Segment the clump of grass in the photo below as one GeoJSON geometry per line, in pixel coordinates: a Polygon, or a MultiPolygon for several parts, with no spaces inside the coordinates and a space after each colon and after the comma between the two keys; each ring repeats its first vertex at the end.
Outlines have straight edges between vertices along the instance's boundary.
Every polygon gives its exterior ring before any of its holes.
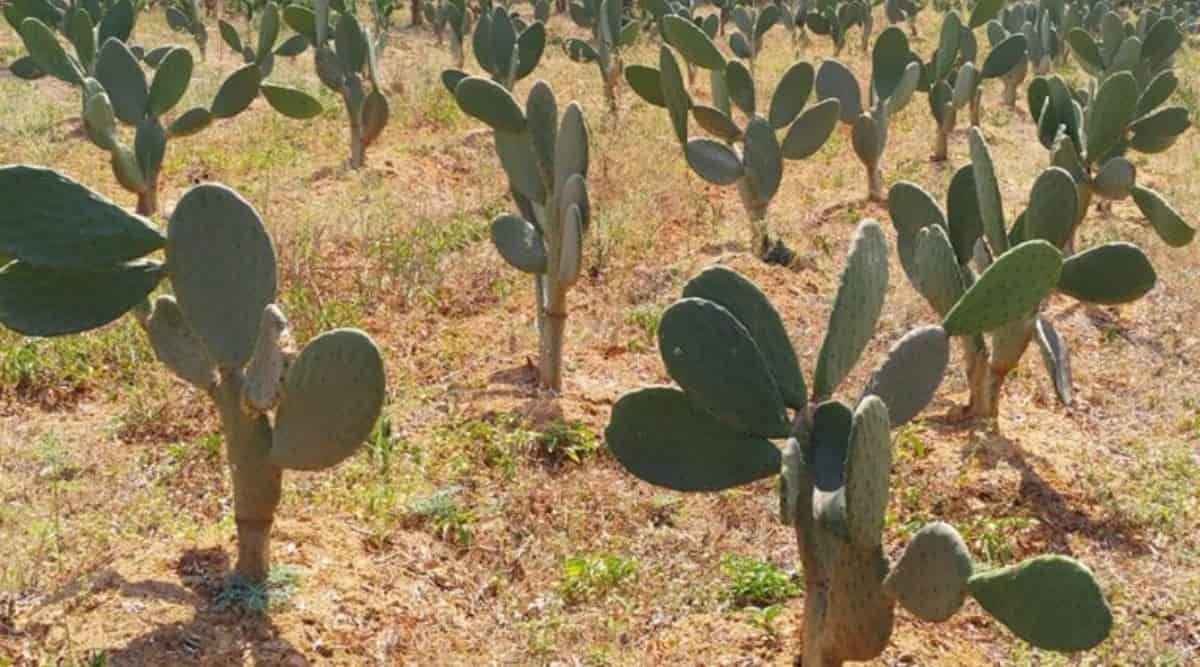
{"type": "Polygon", "coordinates": [[[556,421],[547,425],[534,439],[533,444],[535,453],[552,463],[561,464],[569,461],[576,464],[580,464],[596,455],[600,448],[599,440],[590,428],[578,421],[556,421]]]}
{"type": "Polygon", "coordinates": [[[569,605],[602,598],[630,583],[637,575],[637,563],[633,560],[610,554],[589,554],[567,558],[562,564],[559,588],[560,594],[569,605]]]}
{"type": "Polygon", "coordinates": [[[285,565],[278,565],[271,568],[269,575],[264,582],[252,582],[236,575],[229,578],[214,600],[214,606],[219,610],[239,610],[253,614],[261,614],[280,609],[293,597],[298,588],[300,573],[298,569],[285,565]]]}
{"type": "Polygon", "coordinates": [[[463,487],[453,486],[438,491],[430,495],[416,498],[410,501],[408,505],[410,519],[426,527],[441,540],[465,548],[470,546],[474,541],[473,524],[476,519],[474,512],[462,506],[458,499],[463,487]]]}
{"type": "Polygon", "coordinates": [[[802,591],[802,586],[793,576],[774,565],[765,561],[729,553],[721,560],[721,570],[727,580],[723,598],[734,608],[767,608],[798,596],[802,591]]]}

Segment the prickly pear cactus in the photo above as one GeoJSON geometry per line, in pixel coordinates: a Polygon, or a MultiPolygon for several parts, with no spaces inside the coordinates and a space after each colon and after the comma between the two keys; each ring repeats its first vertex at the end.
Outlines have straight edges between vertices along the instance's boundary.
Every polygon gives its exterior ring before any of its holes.
{"type": "Polygon", "coordinates": [[[898,254],[910,282],[943,318],[944,331],[963,342],[971,397],[964,416],[997,419],[1002,386],[1031,342],[1036,342],[1059,401],[1069,406],[1073,396],[1069,349],[1048,318],[1040,312],[1047,297],[1055,291],[1086,303],[1117,304],[1138,300],[1153,288],[1157,276],[1146,255],[1130,243],[1107,243],[1072,255],[1069,249],[1078,220],[1077,209],[1081,204],[1077,184],[1068,171],[1054,165],[1040,173],[1030,191],[1028,207],[1006,228],[994,167],[983,135],[973,128],[970,140],[973,162],[960,169],[951,181],[945,212],[930,194],[911,182],[898,182],[889,193],[889,208],[898,239],[898,254]]]}
{"type": "Polygon", "coordinates": [[[286,320],[276,303],[276,256],[271,240],[255,209],[232,190],[212,183],[194,187],[181,198],[163,235],[151,225],[56,172],[33,166],[0,167],[0,252],[15,259],[0,271],[0,323],[29,335],[50,336],[70,334],[101,326],[132,311],[145,329],[156,356],[180,378],[213,398],[221,418],[232,473],[239,552],[236,573],[260,582],[269,570],[269,534],[280,496],[283,470],[317,470],[332,467],[353,454],[374,427],[385,397],[384,369],[378,348],[364,332],[344,328],[317,336],[298,353],[291,347],[286,320]],[[161,295],[151,304],[147,299],[163,278],[170,278],[175,295],[161,295]],[[165,247],[166,263],[143,257],[165,247]]]}
{"type": "Polygon", "coordinates": [[[581,106],[572,101],[560,116],[552,88],[542,80],[533,85],[523,110],[509,91],[495,81],[481,77],[466,77],[457,82],[454,93],[461,110],[493,128],[497,156],[507,177],[518,212],[499,215],[491,225],[491,238],[502,257],[513,267],[532,276],[541,349],[539,367],[541,384],[557,392],[562,390],[562,360],[568,291],[579,281],[583,268],[583,244],[590,227],[592,214],[586,181],[589,157],[589,132],[581,106]]]}
{"type": "MultiPolygon", "coordinates": [[[[279,44],[285,21],[284,12],[276,2],[267,2],[262,7],[261,14],[258,18],[258,34],[251,33],[243,37],[232,23],[223,19],[219,20],[219,33],[223,41],[232,51],[240,56],[245,64],[252,64],[258,67],[264,79],[270,76],[273,71],[276,57],[292,57],[300,55],[309,47],[310,41],[303,33],[297,32],[279,44]]],[[[247,23],[253,24],[254,17],[252,11],[247,18],[247,23]]]]}
{"type": "MultiPolygon", "coordinates": [[[[478,65],[497,84],[510,91],[516,83],[532,74],[541,60],[546,45],[546,28],[539,20],[527,26],[505,7],[499,5],[479,17],[472,38],[472,48],[478,65]]],[[[469,77],[468,73],[459,68],[445,70],[442,74],[442,81],[452,95],[459,80],[469,77]]]]}
{"type": "Polygon", "coordinates": [[[881,162],[886,147],[891,116],[906,107],[921,80],[921,66],[910,50],[907,37],[899,27],[891,26],[881,33],[874,46],[872,54],[873,67],[867,104],[863,105],[859,83],[850,70],[836,60],[825,60],[817,71],[816,84],[817,95],[822,100],[835,99],[840,102],[840,119],[852,128],[851,133],[852,147],[867,171],[868,198],[873,201],[883,201],[884,195],[881,162]]]}
{"type": "Polygon", "coordinates": [[[886,243],[878,224],[868,220],[859,226],[832,310],[810,395],[779,315],[755,284],[722,266],[707,269],[687,284],[681,300],[665,310],[659,330],[659,346],[667,372],[679,387],[648,387],[625,394],[614,405],[605,440],[626,471],[652,484],[683,492],[718,491],[778,475],[782,521],[794,527],[806,581],[802,663],[830,667],[879,657],[891,639],[897,602],[925,621],[945,621],[971,596],[1018,637],[1040,648],[1069,652],[1087,649],[1106,639],[1113,619],[1099,586],[1085,566],[1060,556],[1039,557],[1002,570],[979,571],[957,531],[943,522],[919,530],[898,561],[890,564],[882,547],[892,459],[890,431],[918,415],[940,385],[949,357],[949,338],[941,326],[920,327],[896,342],[854,406],[832,398],[874,332],[887,283],[886,243]],[[781,450],[772,440],[787,439],[781,450]]]}
{"type": "Polygon", "coordinates": [[[202,60],[206,59],[208,39],[208,31],[200,15],[199,3],[195,0],[174,0],[163,5],[167,24],[173,31],[191,36],[199,50],[202,60]]]}
{"type": "Polygon", "coordinates": [[[678,59],[670,47],[661,46],[658,69],[634,64],[626,68],[625,75],[632,89],[647,102],[667,109],[688,165],[705,181],[722,186],[737,185],[751,230],[750,250],[768,262],[788,265],[796,254],[770,232],[767,216],[768,208],[782,182],[784,160],[803,160],[821,149],[835,128],[839,112],[838,100],[824,100],[805,109],[814,88],[814,67],[802,61],[791,65],[776,86],[766,109],[757,102],[755,83],[749,70],[738,60],[727,61],[705,30],[684,18],[669,15],[661,20],[666,41],[680,53],[688,64],[710,71],[712,106],[697,104],[686,89],[678,59]],[[689,136],[689,117],[715,138],[689,136]],[[745,123],[735,121],[735,107],[745,123]],[[786,130],[781,141],[778,132],[786,130]]]}
{"type": "Polygon", "coordinates": [[[622,50],[635,43],[641,27],[638,22],[624,19],[622,0],[575,0],[570,7],[570,14],[576,24],[592,31],[592,38],[590,42],[574,38],[567,39],[563,44],[564,51],[572,61],[583,63],[594,63],[599,67],[610,112],[615,115],[618,110],[617,90],[623,69],[622,50]]]}

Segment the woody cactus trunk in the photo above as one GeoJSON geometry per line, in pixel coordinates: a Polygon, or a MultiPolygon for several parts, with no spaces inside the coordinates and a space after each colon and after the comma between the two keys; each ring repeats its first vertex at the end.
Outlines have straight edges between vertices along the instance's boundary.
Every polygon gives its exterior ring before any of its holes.
{"type": "Polygon", "coordinates": [[[616,459],[633,475],[652,484],[683,492],[715,492],[778,476],[782,522],[793,526],[805,579],[802,660],[804,666],[830,667],[877,658],[890,643],[897,603],[924,621],[944,622],[961,608],[968,594],[1016,636],[1040,648],[1065,652],[1086,650],[1107,638],[1113,616],[1090,570],[1063,556],[1043,556],[991,571],[974,562],[960,535],[945,523],[933,523],[918,531],[898,561],[890,563],[883,549],[892,462],[891,431],[920,414],[942,381],[949,354],[948,334],[938,325],[916,328],[898,341],[852,405],[833,398],[874,335],[887,287],[887,244],[878,223],[865,220],[856,232],[817,359],[810,394],[779,313],[753,283],[733,271],[715,266],[694,277],[684,288],[683,297],[664,312],[659,329],[659,347],[667,373],[679,386],[648,387],[625,394],[614,404],[605,439],[616,459]],[[771,440],[786,440],[781,451],[771,440]]]}
{"type": "Polygon", "coordinates": [[[315,471],[330,468],[352,455],[370,433],[380,413],[385,395],[384,369],[378,348],[364,332],[344,328],[316,336],[296,355],[291,343],[286,319],[276,303],[276,254],[264,224],[252,206],[230,189],[212,183],[194,187],[182,196],[163,235],[143,218],[132,215],[58,172],[36,167],[0,167],[0,253],[15,259],[0,271],[0,323],[31,336],[61,336],[102,326],[132,311],[145,330],[157,358],[178,377],[212,398],[220,415],[232,477],[238,544],[237,575],[254,582],[265,580],[270,566],[270,533],[279,501],[283,470],[315,471]],[[148,297],[165,277],[170,279],[174,294],[158,296],[151,306],[148,297]],[[165,247],[165,263],[145,257],[165,247]]]}

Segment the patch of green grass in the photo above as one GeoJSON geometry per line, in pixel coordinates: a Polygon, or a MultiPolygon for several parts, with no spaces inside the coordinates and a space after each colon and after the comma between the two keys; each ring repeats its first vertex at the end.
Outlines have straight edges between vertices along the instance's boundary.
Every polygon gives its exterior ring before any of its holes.
{"type": "Polygon", "coordinates": [[[630,348],[636,348],[635,351],[645,351],[649,346],[653,346],[657,338],[658,329],[662,314],[665,308],[658,304],[647,303],[635,306],[626,313],[625,322],[639,330],[640,337],[630,342],[630,348]]]}
{"type": "Polygon", "coordinates": [[[554,421],[547,425],[541,432],[536,434],[533,442],[536,453],[553,463],[564,463],[569,461],[578,465],[593,457],[600,449],[600,443],[594,432],[580,421],[554,421]]]}
{"type": "Polygon", "coordinates": [[[347,300],[336,298],[333,293],[321,293],[302,284],[297,284],[286,290],[283,297],[284,308],[294,335],[298,341],[306,341],[323,332],[342,327],[352,327],[361,328],[365,319],[364,306],[356,300],[347,300]]]}
{"type": "Polygon", "coordinates": [[[602,598],[618,590],[629,583],[636,577],[638,566],[636,561],[611,554],[590,554],[567,558],[562,562],[558,592],[569,605],[602,598]]]}
{"type": "Polygon", "coordinates": [[[114,390],[138,384],[147,368],[157,362],[138,326],[128,317],[112,325],[80,335],[55,338],[28,338],[6,330],[0,331],[0,387],[9,388],[20,396],[37,396],[51,390],[58,394],[75,392],[101,384],[114,390]]]}
{"type": "Polygon", "coordinates": [[[443,541],[463,547],[469,547],[474,540],[473,525],[476,519],[474,512],[464,507],[459,500],[462,488],[454,486],[436,492],[430,495],[416,498],[407,503],[410,516],[427,527],[433,534],[443,541]]]}
{"type": "Polygon", "coordinates": [[[734,608],[752,607],[763,608],[778,604],[799,595],[802,591],[802,585],[788,573],[770,563],[753,558],[728,553],[721,559],[721,570],[726,579],[726,586],[722,597],[734,608]]]}
{"type": "Polygon", "coordinates": [[[274,565],[265,582],[252,582],[237,576],[230,577],[214,600],[215,608],[222,610],[239,610],[255,614],[261,614],[283,608],[297,591],[300,578],[300,570],[286,565],[274,565]]]}
{"type": "Polygon", "coordinates": [[[959,531],[977,562],[998,566],[1009,564],[1015,560],[1015,540],[1017,533],[1034,525],[1036,520],[1026,517],[975,517],[958,526],[959,531]]]}
{"type": "Polygon", "coordinates": [[[432,303],[436,301],[438,290],[444,278],[441,266],[443,259],[486,237],[490,218],[487,214],[462,213],[446,219],[430,219],[414,220],[412,227],[387,233],[372,240],[368,253],[373,260],[382,266],[383,271],[392,279],[407,301],[423,300],[432,303]]]}

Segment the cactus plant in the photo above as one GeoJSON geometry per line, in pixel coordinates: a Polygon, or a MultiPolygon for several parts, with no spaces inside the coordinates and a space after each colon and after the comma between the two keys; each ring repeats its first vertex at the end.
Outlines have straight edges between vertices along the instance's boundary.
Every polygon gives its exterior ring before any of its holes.
{"type": "Polygon", "coordinates": [[[767,217],[768,207],[781,183],[784,160],[802,160],[814,154],[826,141],[836,125],[839,109],[837,100],[829,100],[805,109],[813,87],[814,73],[810,63],[796,62],[786,71],[772,95],[766,118],[756,101],[755,84],[747,68],[738,60],[726,60],[710,37],[691,21],[670,15],[662,20],[667,40],[687,61],[711,72],[713,107],[695,104],[685,88],[676,56],[667,46],[660,47],[660,69],[637,65],[626,68],[626,77],[632,89],[650,104],[667,108],[677,138],[689,165],[704,180],[719,186],[737,185],[752,233],[749,249],[765,261],[789,265],[796,254],[771,234],[767,217]],[[688,136],[688,115],[719,140],[688,136]],[[743,128],[733,120],[733,106],[737,107],[748,121],[743,128]],[[775,134],[786,127],[787,131],[781,143],[775,134]]]}
{"type": "Polygon", "coordinates": [[[344,12],[332,15],[329,0],[314,0],[312,12],[298,5],[289,6],[284,14],[285,20],[297,33],[304,35],[314,50],[315,69],[322,84],[342,97],[349,121],[350,139],[350,154],[349,165],[353,170],[365,166],[367,151],[386,127],[390,114],[390,105],[382,89],[374,40],[353,14],[344,12]]]}
{"type": "Polygon", "coordinates": [[[917,17],[920,11],[924,8],[924,4],[915,0],[885,0],[884,4],[886,17],[891,25],[898,25],[903,22],[907,22],[909,26],[911,35],[916,36],[916,27],[917,17]]]}
{"type": "Polygon", "coordinates": [[[435,3],[431,1],[425,3],[424,8],[427,20],[434,30],[435,36],[439,44],[443,42],[445,31],[449,29],[449,42],[455,68],[461,70],[465,65],[465,53],[464,49],[465,37],[468,33],[470,22],[470,13],[465,0],[439,0],[435,3]]]}
{"type": "MultiPolygon", "coordinates": [[[[218,25],[221,38],[232,51],[240,55],[245,64],[254,64],[260,69],[263,78],[269,77],[274,69],[275,57],[292,57],[300,55],[308,48],[309,40],[302,34],[296,33],[276,46],[284,24],[283,15],[278,4],[274,2],[266,2],[262,7],[262,12],[259,18],[257,35],[250,33],[243,39],[234,25],[224,19],[220,19],[218,25]]],[[[247,24],[253,25],[254,13],[249,9],[256,6],[247,3],[247,24]]]]}
{"type": "Polygon", "coordinates": [[[621,51],[635,42],[639,31],[639,25],[633,21],[623,21],[622,0],[574,0],[570,6],[571,18],[581,27],[592,30],[593,35],[591,43],[575,38],[569,38],[563,42],[563,49],[571,60],[582,63],[595,63],[599,68],[610,113],[616,114],[618,110],[617,90],[623,69],[621,51]]]}
{"type": "Polygon", "coordinates": [[[816,0],[815,5],[809,9],[805,22],[807,27],[815,34],[829,36],[833,44],[835,57],[840,54],[846,43],[847,32],[856,25],[861,26],[861,46],[863,53],[867,51],[873,25],[872,4],[866,0],[816,0]]]}
{"type": "Polygon", "coordinates": [[[881,162],[887,143],[890,119],[907,105],[919,84],[921,73],[920,65],[910,50],[905,32],[896,26],[890,26],[879,35],[872,52],[872,77],[868,90],[868,103],[864,109],[859,83],[849,69],[834,59],[824,61],[817,72],[816,89],[819,99],[839,99],[841,121],[852,127],[851,136],[854,150],[867,172],[868,198],[873,201],[883,201],[884,195],[881,162]]]}
{"type": "Polygon", "coordinates": [[[775,4],[780,10],[779,22],[789,34],[791,40],[794,53],[798,56],[802,44],[807,42],[808,37],[806,32],[807,8],[808,0],[776,0],[775,4]]]}
{"type": "MultiPolygon", "coordinates": [[[[1015,37],[1020,36],[1024,38],[1019,44],[1021,53],[1017,56],[1015,65],[1010,69],[1008,73],[1000,76],[1003,86],[1001,98],[1003,104],[1011,109],[1015,109],[1020,87],[1028,75],[1030,61],[1028,43],[1028,36],[1021,32],[1010,32],[1002,21],[998,19],[992,19],[987,25],[986,30],[990,45],[994,51],[1002,44],[1009,42],[1015,37]]],[[[1009,46],[1015,51],[1019,49],[1009,46]]]]}
{"type": "Polygon", "coordinates": [[[492,222],[491,235],[498,252],[514,268],[532,275],[540,343],[539,377],[542,385],[557,392],[562,390],[562,363],[568,292],[579,280],[583,266],[583,244],[591,222],[591,210],[587,190],[589,135],[582,109],[575,101],[569,104],[559,119],[557,102],[550,86],[541,80],[532,86],[524,110],[500,83],[481,77],[467,77],[458,82],[454,97],[463,111],[494,129],[496,151],[519,212],[500,215],[492,222]]]}
{"type": "Polygon", "coordinates": [[[276,304],[276,255],[270,236],[254,208],[234,191],[214,183],[195,186],[180,199],[164,235],[143,218],[132,215],[74,181],[49,169],[19,165],[0,168],[0,252],[14,260],[0,270],[0,324],[34,337],[66,335],[102,326],[132,311],[145,330],[155,354],[175,374],[213,399],[222,423],[233,481],[234,516],[238,534],[237,576],[260,582],[268,576],[270,531],[280,496],[283,470],[326,470],[352,455],[373,428],[385,398],[384,371],[378,348],[365,333],[350,328],[327,332],[311,340],[298,355],[291,348],[286,319],[276,304]],[[160,295],[151,306],[148,296],[165,277],[171,281],[175,296],[160,295]],[[165,247],[166,262],[145,258],[165,247]]]}
{"type": "Polygon", "coordinates": [[[208,31],[202,20],[197,0],[176,0],[164,4],[164,10],[167,24],[173,31],[186,34],[192,37],[196,44],[202,60],[206,59],[208,39],[208,31]]]}
{"type": "MultiPolygon", "coordinates": [[[[476,25],[472,40],[473,49],[477,63],[497,83],[510,91],[516,82],[530,75],[539,63],[544,51],[546,40],[545,25],[538,21],[527,26],[502,6],[498,6],[489,13],[483,13],[476,25]]],[[[453,94],[458,82],[467,77],[467,73],[458,69],[450,69],[443,72],[442,80],[449,91],[453,94]]]]}
{"type": "MultiPolygon", "coordinates": [[[[1069,405],[1073,394],[1068,345],[1041,311],[1044,301],[1054,290],[1085,303],[1117,304],[1134,301],[1148,292],[1156,282],[1156,273],[1143,252],[1131,243],[1108,243],[1062,258],[1079,219],[1075,211],[1080,205],[1076,181],[1061,167],[1049,167],[1033,183],[1027,209],[1006,229],[996,176],[985,140],[977,129],[970,130],[972,163],[958,170],[950,184],[945,212],[932,196],[913,183],[898,182],[889,193],[889,209],[898,239],[898,256],[911,283],[944,319],[943,326],[949,335],[958,337],[964,348],[971,399],[962,413],[970,418],[997,419],[1003,385],[1031,342],[1036,340],[1059,401],[1069,405]]],[[[1170,220],[1171,227],[1190,236],[1191,230],[1164,201],[1159,215],[1170,220]]]]}
{"type": "Polygon", "coordinates": [[[950,354],[946,332],[939,326],[918,327],[896,343],[853,407],[833,398],[874,334],[887,289],[887,244],[878,223],[866,220],[857,230],[835,300],[809,391],[779,314],[753,283],[729,269],[712,267],[689,281],[680,299],[663,313],[657,338],[667,374],[680,386],[651,386],[625,394],[614,404],[606,435],[607,446],[626,470],[645,482],[682,492],[715,492],[778,475],[781,519],[794,528],[805,579],[802,664],[827,667],[878,657],[890,641],[897,603],[925,621],[945,621],[960,608],[968,594],[1020,638],[1040,648],[1062,651],[1086,650],[1107,638],[1113,618],[1095,578],[1083,565],[1063,556],[1043,556],[992,571],[977,567],[957,531],[941,522],[920,529],[897,562],[889,564],[883,542],[892,458],[890,431],[920,414],[940,383],[950,354]],[[787,439],[781,453],[774,439],[787,439]]]}
{"type": "Polygon", "coordinates": [[[191,52],[181,47],[169,47],[159,61],[152,82],[148,83],[145,74],[131,48],[114,36],[104,42],[89,75],[81,62],[66,53],[49,28],[38,19],[30,17],[23,20],[21,34],[37,68],[81,89],[83,126],[88,139],[96,146],[110,153],[112,170],[119,183],[138,198],[137,212],[142,215],[156,214],[160,172],[169,140],[192,135],[208,127],[214,120],[233,117],[245,111],[261,93],[280,114],[297,119],[311,118],[322,111],[319,102],[304,92],[266,82],[257,66],[248,65],[234,72],[222,83],[210,107],[195,107],[166,122],[165,118],[182,100],[190,86],[194,64],[191,52]],[[126,145],[121,139],[120,124],[135,128],[133,147],[126,145]]]}
{"type": "Polygon", "coordinates": [[[763,47],[763,41],[767,32],[780,22],[781,9],[776,4],[765,4],[761,10],[743,5],[736,6],[731,13],[737,30],[729,36],[729,47],[738,58],[748,61],[751,74],[755,72],[755,62],[763,47]]]}
{"type": "MultiPolygon", "coordinates": [[[[6,20],[22,39],[28,53],[10,63],[10,71],[19,78],[33,81],[49,74],[75,85],[81,85],[82,77],[75,74],[93,75],[100,49],[111,37],[123,42],[129,42],[136,23],[137,12],[130,0],[121,0],[105,5],[97,3],[91,5],[77,4],[68,6],[52,3],[47,0],[22,0],[5,5],[4,10],[6,20]],[[66,39],[74,51],[74,55],[68,54],[58,43],[56,33],[66,39]],[[26,28],[26,22],[33,20],[32,27],[26,28]]],[[[141,48],[131,46],[130,50],[139,61],[145,56],[141,48]]],[[[158,64],[151,59],[150,65],[158,64]]]]}

